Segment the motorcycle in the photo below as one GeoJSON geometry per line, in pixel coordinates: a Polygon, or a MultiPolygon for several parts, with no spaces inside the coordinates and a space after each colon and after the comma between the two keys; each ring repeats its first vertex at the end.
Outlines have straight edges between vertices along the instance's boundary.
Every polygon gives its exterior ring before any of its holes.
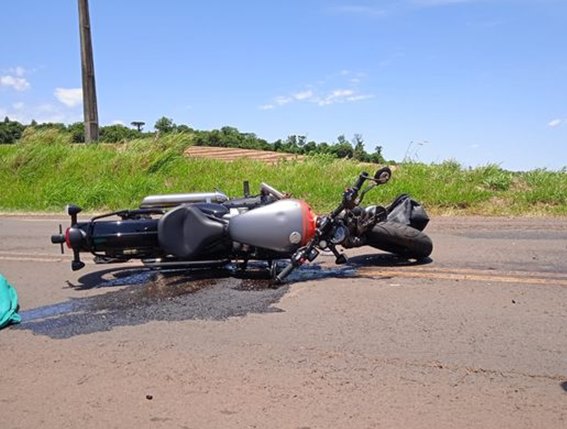
{"type": "Polygon", "coordinates": [[[348,260],[344,253],[338,251],[338,246],[347,249],[366,245],[411,259],[425,259],[432,253],[432,240],[422,231],[430,220],[422,206],[404,193],[387,207],[376,205],[360,206],[366,193],[375,187],[387,183],[392,173],[388,167],[383,167],[372,176],[365,172],[360,173],[354,185],[344,191],[340,204],[329,214],[317,216],[305,201],[292,198],[265,183],[261,184],[260,194],[251,196],[248,182],[244,182],[244,198],[231,199],[221,192],[157,195],[145,197],[138,209],[118,211],[96,216],[85,222],[77,221],[81,208],[74,205],[67,206],[67,213],[71,219],[71,226],[64,233],[60,224],[59,233],[51,236],[51,243],[67,246],[74,253],[71,267],[74,272],[84,267],[79,254],[89,252],[95,256],[95,263],[117,263],[135,259],[141,260],[145,265],[156,268],[184,266],[190,268],[208,268],[235,263],[244,271],[250,261],[266,261],[273,282],[280,284],[295,269],[305,263],[314,261],[322,250],[334,254],[336,264],[345,264],[348,260]]]}

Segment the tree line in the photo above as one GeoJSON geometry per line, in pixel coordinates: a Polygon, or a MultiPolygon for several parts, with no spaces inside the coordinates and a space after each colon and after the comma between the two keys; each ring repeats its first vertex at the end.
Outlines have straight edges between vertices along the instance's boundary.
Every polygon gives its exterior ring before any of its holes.
{"type": "MultiPolygon", "coordinates": [[[[145,132],[140,129],[135,129],[119,124],[99,127],[99,142],[106,143],[117,143],[145,137],[164,135],[174,133],[184,133],[191,134],[195,145],[204,146],[224,147],[273,151],[305,155],[323,154],[337,158],[349,158],[364,162],[385,163],[381,146],[377,146],[373,153],[365,152],[363,136],[357,133],[350,141],[343,135],[338,136],[336,141],[331,143],[323,142],[307,141],[306,136],[298,135],[291,135],[284,139],[279,139],[271,143],[257,136],[253,133],[244,133],[233,127],[228,126],[212,130],[196,130],[186,125],[174,123],[172,119],[163,116],[154,123],[155,132],[145,132]]],[[[80,122],[67,125],[62,123],[45,123],[39,124],[33,120],[29,125],[24,125],[16,121],[12,121],[7,117],[0,124],[0,144],[15,144],[21,138],[26,128],[31,127],[35,129],[54,129],[62,133],[67,133],[73,143],[84,143],[84,124],[80,122]]]]}

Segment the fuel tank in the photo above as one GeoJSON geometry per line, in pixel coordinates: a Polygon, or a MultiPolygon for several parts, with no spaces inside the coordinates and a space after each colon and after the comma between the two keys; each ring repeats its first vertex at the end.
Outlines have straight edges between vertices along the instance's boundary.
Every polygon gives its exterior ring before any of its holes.
{"type": "Polygon", "coordinates": [[[314,236],[316,225],[316,217],[307,203],[301,200],[285,199],[260,207],[231,218],[229,225],[229,235],[233,241],[279,252],[291,252],[304,245],[314,236]]]}

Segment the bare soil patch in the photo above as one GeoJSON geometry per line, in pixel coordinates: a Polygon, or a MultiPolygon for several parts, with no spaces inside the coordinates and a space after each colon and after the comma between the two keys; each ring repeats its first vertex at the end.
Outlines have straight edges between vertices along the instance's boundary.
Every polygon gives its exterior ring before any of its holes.
{"type": "Polygon", "coordinates": [[[229,162],[240,159],[251,159],[265,162],[266,163],[273,164],[285,160],[300,160],[305,158],[304,156],[295,154],[268,151],[244,149],[216,147],[191,146],[186,150],[185,154],[190,157],[197,158],[211,158],[223,161],[229,162]]]}

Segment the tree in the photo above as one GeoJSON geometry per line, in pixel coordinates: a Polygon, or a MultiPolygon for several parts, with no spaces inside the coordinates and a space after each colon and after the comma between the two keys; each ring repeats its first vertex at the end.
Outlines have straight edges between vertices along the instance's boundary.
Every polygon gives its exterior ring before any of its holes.
{"type": "Polygon", "coordinates": [[[84,143],[85,141],[84,126],[84,122],[77,122],[72,124],[67,127],[68,132],[71,133],[71,139],[73,143],[84,143]]]}
{"type": "Polygon", "coordinates": [[[318,144],[317,143],[317,147],[316,152],[318,153],[325,154],[329,154],[330,152],[330,147],[328,143],[326,142],[322,142],[318,144]]]}
{"type": "Polygon", "coordinates": [[[40,123],[42,124],[37,124],[35,128],[40,129],[47,130],[55,130],[61,132],[65,132],[67,129],[66,125],[62,123],[40,123]]]}
{"type": "Polygon", "coordinates": [[[302,152],[301,144],[305,142],[305,136],[290,135],[282,145],[281,147],[281,151],[291,153],[298,154],[302,152]]]}
{"type": "Polygon", "coordinates": [[[340,135],[337,139],[337,143],[331,146],[331,152],[338,158],[353,158],[353,148],[351,144],[347,141],[344,135],[340,135]]]}
{"type": "Polygon", "coordinates": [[[129,140],[135,138],[139,136],[139,131],[131,129],[123,125],[116,124],[114,125],[101,127],[100,132],[100,141],[108,143],[116,143],[129,140]]]}
{"type": "Polygon", "coordinates": [[[141,132],[145,123],[146,122],[140,121],[132,121],[131,124],[132,126],[136,127],[138,132],[141,132]]]}
{"type": "Polygon", "coordinates": [[[317,143],[314,141],[310,141],[304,145],[303,148],[303,153],[307,154],[316,153],[317,151],[317,143]]]}
{"type": "Polygon", "coordinates": [[[176,126],[176,131],[180,133],[188,133],[194,130],[188,126],[183,124],[176,126]]]}
{"type": "Polygon", "coordinates": [[[221,145],[224,147],[232,147],[237,148],[242,146],[241,144],[243,139],[240,133],[237,128],[228,126],[221,127],[221,141],[222,141],[221,145]]]}
{"type": "Polygon", "coordinates": [[[16,121],[12,121],[6,116],[4,120],[0,125],[0,144],[12,144],[19,140],[25,128],[25,126],[20,123],[16,121]]]}
{"type": "Polygon", "coordinates": [[[355,134],[352,140],[352,143],[354,147],[353,154],[354,159],[361,161],[369,161],[369,155],[365,152],[364,147],[364,141],[361,134],[355,134]]]}
{"type": "Polygon", "coordinates": [[[173,121],[173,120],[164,116],[157,120],[154,126],[155,129],[161,134],[165,134],[170,133],[176,130],[176,125],[173,121]]]}
{"type": "Polygon", "coordinates": [[[374,153],[370,155],[370,161],[374,163],[383,164],[385,163],[385,159],[382,154],[382,146],[376,146],[374,153]]]}

